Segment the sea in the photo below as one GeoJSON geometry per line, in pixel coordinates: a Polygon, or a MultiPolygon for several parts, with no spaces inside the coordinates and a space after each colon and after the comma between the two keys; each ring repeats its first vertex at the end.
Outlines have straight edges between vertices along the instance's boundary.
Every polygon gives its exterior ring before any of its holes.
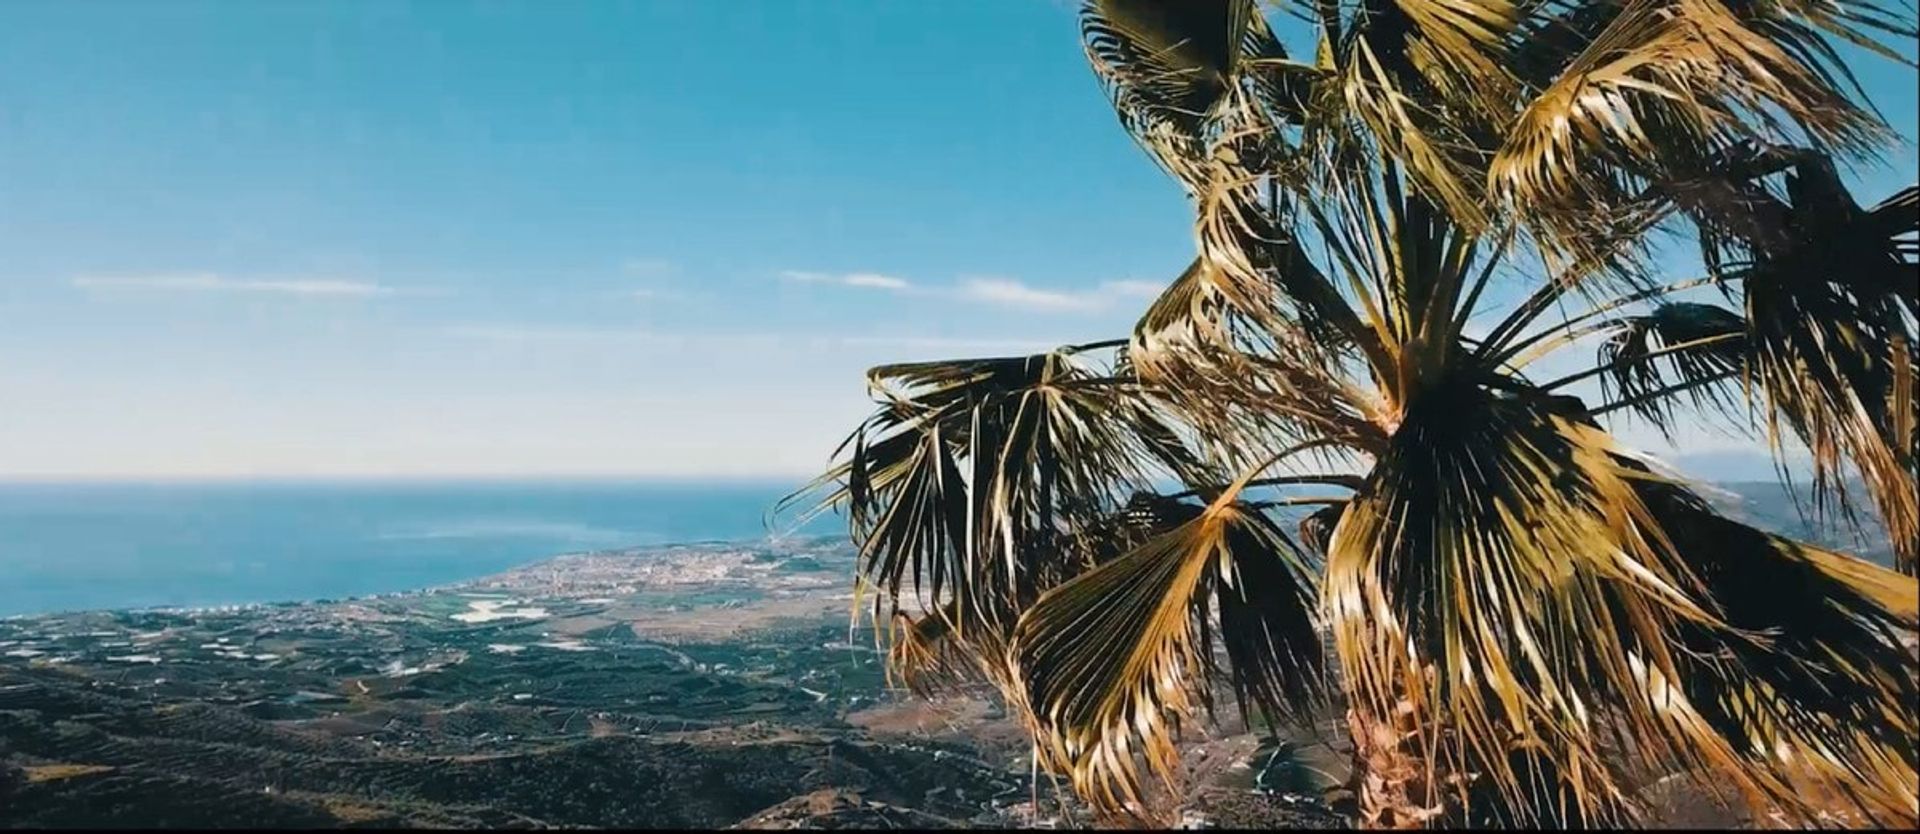
{"type": "Polygon", "coordinates": [[[208,606],[334,599],[420,589],[466,580],[563,553],[696,541],[765,540],[778,535],[832,535],[845,532],[839,518],[825,514],[796,529],[788,517],[768,523],[767,512],[797,483],[658,481],[301,482],[251,481],[138,483],[0,483],[0,616],[82,610],[208,606]]]}
{"type": "MultiPolygon", "coordinates": [[[[562,553],[699,541],[763,541],[778,535],[844,535],[844,518],[826,513],[797,528],[792,517],[768,520],[767,514],[798,482],[773,481],[737,482],[578,480],[436,482],[410,481],[261,481],[86,483],[0,482],[0,616],[80,610],[210,606],[333,599],[414,590],[475,578],[562,553]]],[[[1778,483],[1725,484],[1744,498],[1734,513],[1752,523],[1854,552],[1885,566],[1893,562],[1883,535],[1870,541],[1807,528],[1778,483]]]]}

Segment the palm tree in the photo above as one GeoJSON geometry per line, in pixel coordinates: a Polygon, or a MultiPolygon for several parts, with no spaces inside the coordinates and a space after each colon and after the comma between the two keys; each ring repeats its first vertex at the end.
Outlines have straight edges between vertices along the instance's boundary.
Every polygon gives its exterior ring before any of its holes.
{"type": "Polygon", "coordinates": [[[1267,11],[1250,0],[1085,0],[1083,45],[1124,126],[1184,188],[1195,209],[1197,255],[1124,339],[1030,356],[881,366],[868,375],[879,408],[836,453],[836,465],[798,495],[846,513],[897,679],[922,692],[969,679],[993,684],[1033,733],[1035,761],[1104,812],[1140,814],[1149,776],[1172,777],[1178,734],[1223,680],[1245,712],[1276,721],[1343,703],[1353,740],[1360,821],[1377,826],[1624,823],[1638,818],[1637,788],[1675,777],[1805,823],[1840,801],[1866,821],[1915,822],[1917,665],[1900,640],[1920,624],[1920,591],[1909,576],[1725,519],[1677,475],[1608,433],[1617,420],[1711,422],[1811,456],[1815,514],[1851,521],[1864,492],[1909,575],[1916,556],[1916,241],[1920,187],[1863,208],[1844,187],[1833,162],[1869,159],[1893,134],[1865,101],[1835,43],[1900,57],[1886,39],[1914,37],[1912,14],[1853,0],[1331,0],[1267,11]],[[1662,256],[1698,237],[1699,273],[1667,275],[1662,256]],[[1312,37],[1312,57],[1292,57],[1279,32],[1312,37]]]}

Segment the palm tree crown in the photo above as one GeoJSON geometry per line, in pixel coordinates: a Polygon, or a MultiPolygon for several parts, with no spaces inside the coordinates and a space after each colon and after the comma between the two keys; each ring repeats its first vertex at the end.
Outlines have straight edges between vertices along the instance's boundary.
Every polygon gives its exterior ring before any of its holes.
{"type": "Polygon", "coordinates": [[[1911,577],[1724,519],[1674,474],[1609,434],[1611,420],[1707,420],[1810,453],[1815,510],[1847,520],[1869,506],[1908,574],[1916,558],[1918,187],[1864,207],[1844,187],[1835,163],[1868,158],[1893,136],[1857,87],[1837,44],[1900,58],[1887,39],[1914,37],[1912,12],[1854,0],[1332,0],[1268,10],[1249,0],[1085,0],[1083,46],[1124,127],[1185,190],[1195,210],[1196,256],[1124,339],[1021,357],[881,366],[868,376],[879,405],[804,494],[846,512],[898,679],[922,692],[968,678],[993,683],[1033,733],[1036,765],[1064,775],[1095,808],[1137,811],[1147,774],[1171,775],[1177,734],[1222,680],[1246,709],[1273,720],[1344,702],[1361,765],[1360,810],[1368,824],[1607,824],[1635,819],[1635,786],[1674,773],[1796,819],[1815,818],[1815,796],[1840,795],[1873,821],[1910,824],[1916,817],[1916,666],[1899,638],[1916,628],[1920,596],[1911,577]],[[1655,252],[1697,236],[1700,274],[1664,275],[1655,252]],[[1553,378],[1537,362],[1570,354],[1591,361],[1553,378]],[[1290,53],[1279,33],[1311,39],[1312,56],[1290,53]]]}

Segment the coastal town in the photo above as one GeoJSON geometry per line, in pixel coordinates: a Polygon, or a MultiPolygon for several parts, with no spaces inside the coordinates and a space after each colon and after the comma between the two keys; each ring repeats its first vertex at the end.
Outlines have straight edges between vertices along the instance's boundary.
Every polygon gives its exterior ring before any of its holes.
{"type": "MultiPolygon", "coordinates": [[[[15,775],[3,821],[9,824],[108,824],[141,808],[166,807],[180,823],[222,824],[215,811],[303,825],[377,824],[454,826],[659,825],[782,827],[826,814],[881,823],[1059,826],[1085,813],[1072,799],[1031,783],[1025,734],[984,692],[929,703],[888,689],[871,628],[852,616],[853,551],[842,538],[677,545],[568,554],[445,587],[343,600],[18,616],[0,619],[0,767],[15,775]],[[749,785],[703,806],[628,796],[592,803],[558,802],[551,792],[578,779],[589,794],[664,768],[685,775],[754,772],[749,785]],[[125,797],[121,812],[89,798],[125,797]],[[468,780],[474,768],[487,768],[485,788],[468,780]]],[[[1313,809],[1313,785],[1261,788],[1278,773],[1273,745],[1242,729],[1217,739],[1198,739],[1188,779],[1219,788],[1201,797],[1228,805],[1207,812],[1226,819],[1251,800],[1309,823],[1334,819],[1313,809]]]]}
{"type": "MultiPolygon", "coordinates": [[[[391,681],[454,667],[478,655],[526,657],[555,652],[653,651],[697,671],[812,682],[848,677],[865,686],[875,674],[871,645],[847,640],[850,554],[845,547],[809,540],[784,545],[712,544],[563,555],[483,579],[433,589],[338,601],[16,616],[0,620],[0,658],[13,665],[110,676],[168,693],[233,703],[272,696],[265,684],[299,683],[284,699],[299,703],[321,702],[315,690],[349,687],[367,690],[391,681]],[[831,639],[804,641],[821,655],[776,662],[749,662],[712,648],[729,637],[752,631],[781,633],[818,630],[831,639]],[[195,681],[218,681],[209,692],[195,681]]],[[[754,656],[751,642],[738,647],[744,656],[754,656]]]]}
{"type": "MultiPolygon", "coordinates": [[[[89,798],[107,794],[191,796],[197,791],[273,798],[272,818],[313,825],[372,820],[403,824],[658,825],[663,813],[689,813],[687,824],[728,824],[776,804],[825,761],[844,760],[817,775],[815,789],[865,787],[924,811],[967,817],[996,813],[1026,797],[1021,776],[947,740],[873,737],[843,719],[883,695],[883,676],[868,631],[850,633],[847,600],[851,550],[829,539],[770,543],[703,544],[565,555],[475,581],[414,592],[300,603],[14,616],[0,621],[0,762],[15,775],[3,820],[10,825],[110,822],[89,798]],[[550,802],[554,780],[594,778],[596,756],[621,756],[641,770],[690,755],[685,771],[766,770],[765,784],[742,789],[736,805],[704,813],[639,806],[640,799],[596,804],[591,811],[550,802]],[[551,772],[497,775],[486,796],[471,795],[451,773],[478,763],[546,760],[551,772]],[[361,776],[415,761],[415,775],[388,778],[374,791],[361,776]],[[867,767],[847,758],[855,748],[889,763],[867,767]],[[779,750],[749,764],[727,763],[769,745],[779,750]]],[[[243,807],[227,800],[171,801],[180,820],[219,821],[195,815],[243,807]]]]}

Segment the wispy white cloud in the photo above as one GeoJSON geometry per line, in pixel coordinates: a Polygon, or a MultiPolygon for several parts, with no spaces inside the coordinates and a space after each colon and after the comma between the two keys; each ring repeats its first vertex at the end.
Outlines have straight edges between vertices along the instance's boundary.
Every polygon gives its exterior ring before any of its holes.
{"type": "Polygon", "coordinates": [[[1164,289],[1164,284],[1139,280],[1121,280],[1105,282],[1092,289],[1068,290],[1037,287],[1016,279],[994,276],[964,276],[954,285],[929,287],[895,276],[869,272],[835,273],[795,270],[779,272],[781,280],[797,283],[831,285],[884,290],[895,293],[947,298],[1037,312],[1080,313],[1109,309],[1118,303],[1157,298],[1164,289]]]}
{"type": "Polygon", "coordinates": [[[666,332],[635,328],[558,325],[532,325],[509,323],[452,325],[439,328],[437,332],[449,337],[531,348],[589,348],[597,351],[642,348],[658,350],[772,350],[794,341],[796,337],[760,332],[706,332],[700,331],[666,332]]]}
{"type": "Polygon", "coordinates": [[[1119,297],[1139,299],[1156,299],[1166,290],[1167,283],[1139,280],[1121,280],[1108,282],[1101,285],[1101,292],[1107,295],[1119,297]]]}
{"type": "Polygon", "coordinates": [[[946,338],[939,337],[876,336],[872,337],[841,337],[831,341],[835,345],[850,347],[876,347],[894,349],[927,349],[942,350],[1035,352],[1048,350],[1058,345],[1038,340],[946,338]]]}
{"type": "Polygon", "coordinates": [[[323,279],[271,280],[235,279],[209,273],[121,276],[80,276],[70,279],[71,286],[87,290],[112,290],[116,289],[183,292],[231,292],[276,294],[309,297],[363,297],[394,294],[395,288],[365,282],[323,279]]]}
{"type": "Polygon", "coordinates": [[[830,273],[796,270],[787,270],[779,273],[781,279],[793,282],[804,283],[834,284],[859,288],[879,289],[898,292],[911,290],[914,286],[908,281],[901,278],[872,272],[830,273]]]}
{"type": "Polygon", "coordinates": [[[624,346],[680,347],[722,347],[754,350],[803,347],[817,349],[878,348],[888,350],[1027,353],[1048,350],[1058,345],[1046,341],[1011,338],[956,338],[913,336],[839,336],[787,333],[663,332],[641,329],[556,325],[528,325],[507,323],[452,325],[437,330],[444,336],[507,344],[542,345],[588,345],[605,348],[624,346]]]}
{"type": "Polygon", "coordinates": [[[1001,278],[972,278],[964,281],[956,292],[964,299],[1003,306],[1042,311],[1090,311],[1106,306],[1107,300],[1097,293],[1074,293],[1036,288],[1016,280],[1001,278]]]}
{"type": "Polygon", "coordinates": [[[873,273],[853,273],[841,277],[841,282],[849,286],[896,290],[905,290],[911,285],[905,280],[895,277],[873,273]]]}
{"type": "Polygon", "coordinates": [[[1074,313],[1104,310],[1123,304],[1137,304],[1140,300],[1156,299],[1164,290],[1164,284],[1138,280],[1123,280],[1106,282],[1091,290],[1063,290],[1035,287],[1018,280],[998,277],[976,277],[963,280],[954,292],[958,297],[971,301],[1039,312],[1061,312],[1074,313]]]}

